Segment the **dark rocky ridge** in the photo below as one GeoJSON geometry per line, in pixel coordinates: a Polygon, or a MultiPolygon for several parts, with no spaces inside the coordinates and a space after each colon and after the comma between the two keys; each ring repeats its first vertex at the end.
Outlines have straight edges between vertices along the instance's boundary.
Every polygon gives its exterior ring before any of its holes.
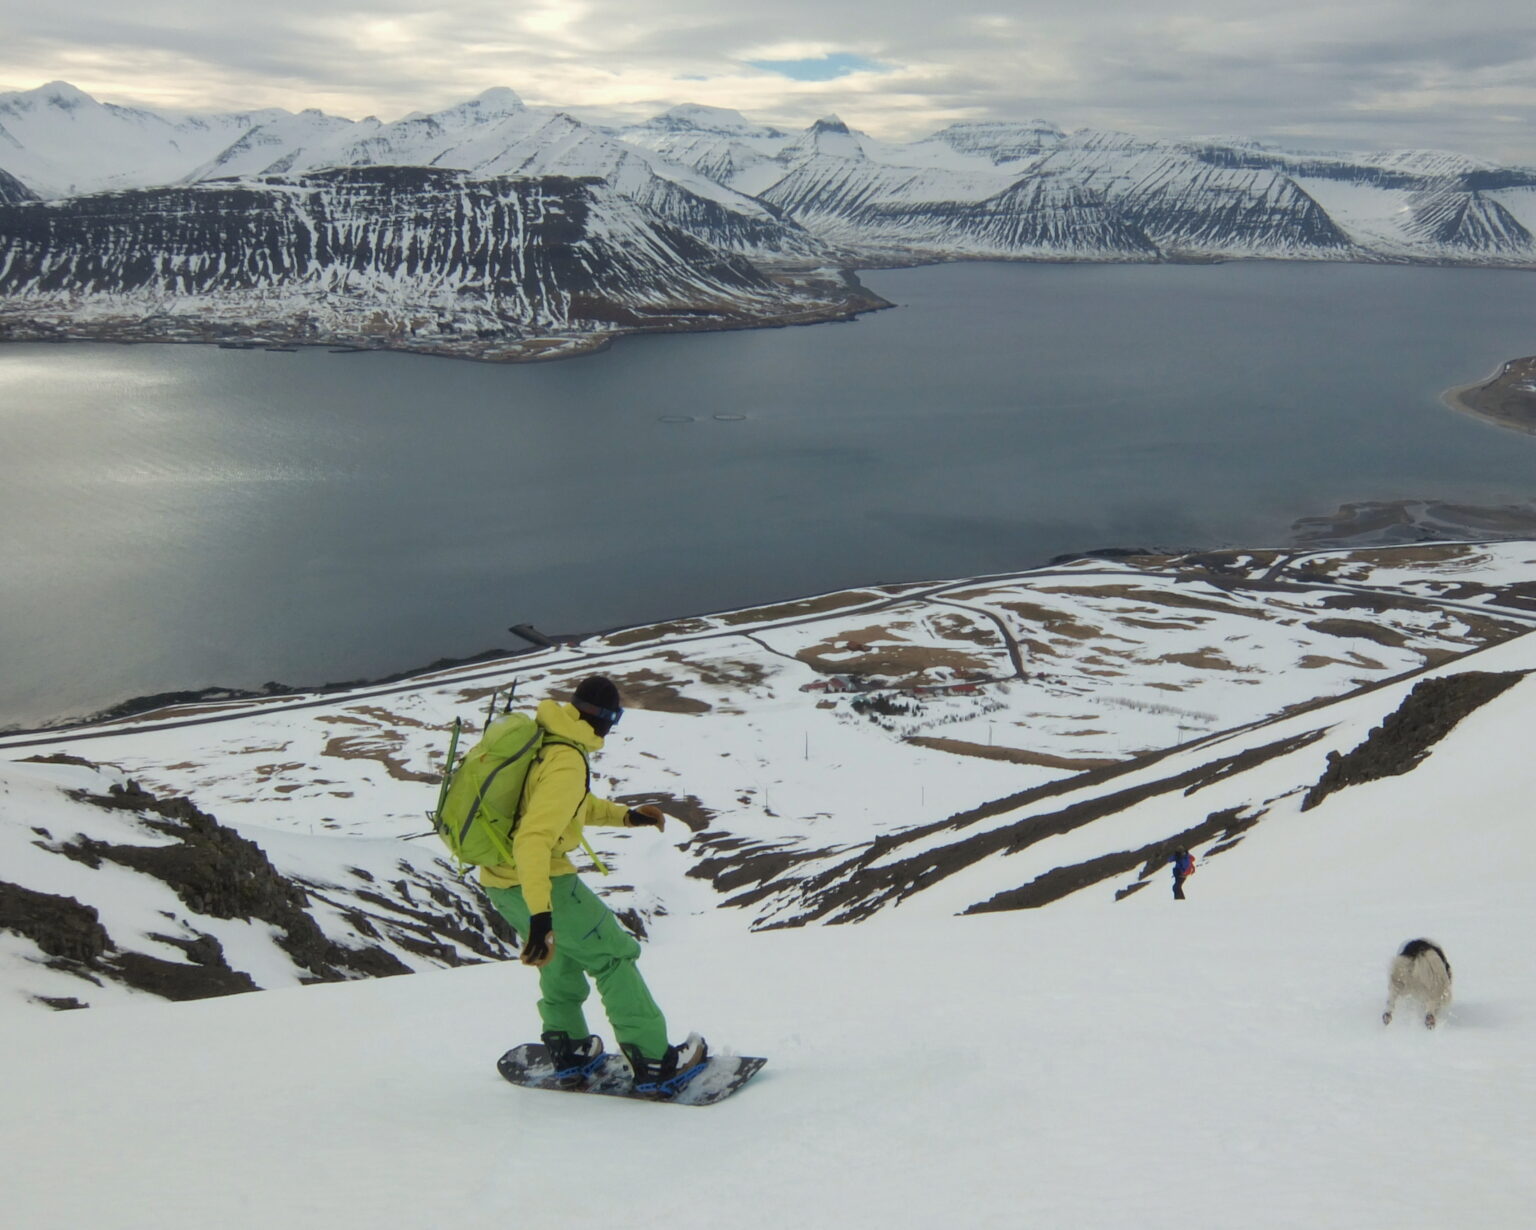
{"type": "Polygon", "coordinates": [[[1326,772],[1304,797],[1300,810],[1310,810],[1338,789],[1412,771],[1456,724],[1523,678],[1520,672],[1497,673],[1469,671],[1447,677],[1425,680],[1416,685],[1397,710],[1374,728],[1363,742],[1346,754],[1329,753],[1326,772]]]}
{"type": "MultiPolygon", "coordinates": [[[[398,878],[386,884],[360,867],[350,871],[354,883],[328,884],[296,880],[279,872],[259,846],[182,798],[159,798],[132,782],[112,785],[105,794],[72,791],[75,801],[121,813],[155,837],[154,844],[100,840],[83,835],[61,840],[38,828],[36,846],[96,870],[107,863],[159,881],[171,889],[183,909],[165,913],[166,927],[146,938],[187,954],[184,962],[133,949],[128,940],[111,935],[95,906],[0,880],[0,927],[32,940],[51,968],[74,975],[90,986],[112,981],[171,1000],[195,999],[260,989],[250,974],[231,966],[220,943],[200,919],[236,919],[265,923],[303,982],[330,982],[411,972],[400,953],[410,953],[442,967],[506,958],[516,950],[513,932],[476,893],[449,891],[443,879],[400,864],[398,878]],[[325,934],[314,913],[322,903],[369,943],[343,944],[325,934]]],[[[80,758],[57,755],[33,759],[96,768],[80,758]]],[[[78,996],[48,1000],[53,1007],[87,1007],[78,996]]]]}

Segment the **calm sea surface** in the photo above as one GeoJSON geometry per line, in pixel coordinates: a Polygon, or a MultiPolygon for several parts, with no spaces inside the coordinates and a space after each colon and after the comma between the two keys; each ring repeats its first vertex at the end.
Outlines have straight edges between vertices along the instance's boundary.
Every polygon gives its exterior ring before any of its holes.
{"type": "Polygon", "coordinates": [[[136,695],[211,685],[309,684],[386,674],[516,641],[504,629],[527,621],[550,633],[584,631],[870,583],[942,578],[1028,567],[1063,552],[1109,546],[1185,547],[1284,543],[1291,522],[1357,500],[1431,497],[1494,504],[1536,495],[1536,440],[1447,411],[1438,394],[1536,349],[1536,274],[1449,269],[1252,263],[1209,266],[955,265],[868,274],[865,283],[900,306],[851,323],[738,333],[627,339],[603,355],[547,365],[503,366],[396,355],[244,352],[192,346],[0,345],[0,726],[89,712],[136,695]]]}

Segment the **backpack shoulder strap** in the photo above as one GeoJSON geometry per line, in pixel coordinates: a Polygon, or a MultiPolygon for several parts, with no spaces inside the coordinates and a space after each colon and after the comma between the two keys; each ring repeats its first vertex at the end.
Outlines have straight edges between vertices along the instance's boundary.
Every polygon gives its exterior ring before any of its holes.
{"type": "Polygon", "coordinates": [[[546,732],[535,759],[542,761],[547,750],[553,746],[564,746],[569,747],[576,751],[582,761],[584,772],[584,781],[583,802],[590,791],[590,784],[591,780],[590,763],[585,749],[579,744],[572,740],[546,732]]]}

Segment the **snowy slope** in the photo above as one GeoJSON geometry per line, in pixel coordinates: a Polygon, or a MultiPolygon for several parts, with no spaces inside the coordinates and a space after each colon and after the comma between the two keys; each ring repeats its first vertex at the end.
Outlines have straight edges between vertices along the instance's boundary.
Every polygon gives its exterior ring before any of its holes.
{"type": "MultiPolygon", "coordinates": [[[[1525,948],[1536,917],[1526,744],[1536,653],[1525,636],[1473,656],[1479,672],[1518,674],[1515,684],[1463,717],[1410,772],[1344,788],[1302,813],[1293,795],[1320,768],[1322,744],[1227,775],[1203,792],[1274,809],[1236,848],[1204,859],[1181,904],[1168,897],[1166,877],[1117,904],[1108,890],[1081,894],[1048,909],[957,917],[904,905],[854,926],[748,933],[733,911],[677,912],[655,921],[644,967],[674,1026],[771,1060],[755,1083],[719,1108],[692,1110],[510,1089],[493,1074],[494,1056],[534,1030],[532,976],[510,963],[173,1005],[144,1002],[8,1020],[0,1117],[8,1150],[7,1211],[17,1225],[300,1227],[499,1226],[534,1215],[544,1223],[687,1227],[1018,1225],[1190,1230],[1527,1225],[1536,1182],[1527,1159],[1536,1140],[1535,998],[1525,948]],[[1389,955],[1418,934],[1443,944],[1456,972],[1457,999],[1439,1030],[1379,1022],[1389,955]]],[[[1327,726],[1327,747],[1354,747],[1407,688],[1397,684],[1285,722],[1327,726]]],[[[1227,750],[1265,746],[1278,726],[1232,736],[1227,750]]]]}
{"type": "Polygon", "coordinates": [[[27,1001],[9,999],[6,1006],[97,1007],[154,996],[182,1000],[323,981],[365,978],[504,958],[510,950],[510,932],[488,916],[479,897],[453,878],[434,852],[385,839],[336,841],[323,826],[304,835],[261,832],[259,846],[191,806],[153,797],[112,769],[67,756],[7,763],[3,776],[5,822],[0,832],[0,984],[26,989],[27,1001]]]}
{"type": "MultiPolygon", "coordinates": [[[[1375,715],[1427,668],[1449,670],[1526,642],[1536,619],[1536,548],[1518,542],[1349,552],[1223,554],[1131,563],[1094,560],[1008,577],[859,591],[644,628],[339,696],[282,696],[153,713],[78,732],[9,737],[0,744],[10,756],[67,754],[87,764],[27,765],[0,775],[15,797],[3,810],[9,863],[30,868],[20,886],[91,904],[118,946],[165,956],[145,943],[144,904],[124,908],[66,848],[76,831],[119,845],[146,841],[144,806],[109,812],[59,793],[70,788],[101,796],[130,778],[161,801],[184,796],[265,851],[279,874],[318,888],[313,918],[337,944],[409,952],[393,931],[371,936],[348,911],[367,892],[418,913],[424,885],[445,873],[423,823],[455,715],[477,726],[496,692],[516,683],[522,699],[560,693],[594,669],[610,673],[624,690],[632,715],[594,764],[595,791],[633,803],[658,802],[673,816],[682,851],[639,834],[599,830],[594,843],[622,872],[603,891],[638,924],[722,906],[734,929],[873,915],[891,906],[941,917],[985,903],[1053,869],[1178,841],[1215,846],[1253,827],[1210,816],[1237,803],[1185,805],[1183,791],[1203,775],[1241,780],[1242,749],[1263,744],[1312,764],[1336,746],[1314,734],[1341,704],[1375,715]],[[1001,853],[1039,816],[1062,830],[1020,856],[1001,853]],[[1269,724],[1298,721],[1295,749],[1269,724]]],[[[15,940],[0,1005],[35,1012],[36,996],[99,1003],[82,970],[51,967],[43,979],[15,940]]],[[[1136,883],[1145,853],[1030,891],[1053,901],[1093,886],[1105,898],[1136,883]]],[[[416,954],[438,964],[485,936],[468,907],[455,904],[451,954],[416,954]]],[[[229,933],[185,914],[180,939],[229,933]]],[[[167,886],[134,879],[136,899],[165,900],[167,886]]],[[[248,963],[231,963],[265,986],[280,986],[248,963]]]]}
{"type": "Polygon", "coordinates": [[[731,184],[747,169],[775,157],[790,139],[790,135],[770,126],[753,124],[735,110],[686,104],[671,109],[643,123],[619,129],[613,134],[629,145],[653,151],[676,166],[691,168],[719,184],[731,184]]]}
{"type": "Polygon", "coordinates": [[[1318,259],[1387,258],[1527,263],[1536,257],[1536,243],[1523,220],[1532,176],[1433,151],[1401,151],[1375,156],[1302,156],[1241,141],[1168,142],[1088,129],[1068,134],[1045,122],[958,124],[917,142],[899,146],[877,142],[828,116],[794,138],[745,137],[734,113],[711,134],[709,115],[694,117],[683,132],[659,120],[625,134],[777,206],[845,251],[875,260],[953,256],[1144,259],[1147,254],[1318,259]]]}
{"type": "Polygon", "coordinates": [[[232,176],[292,175],[348,166],[426,166],[467,171],[477,178],[552,175],[601,178],[623,196],[723,250],[800,257],[813,255],[819,248],[809,237],[760,203],[695,172],[620,141],[561,112],[527,108],[512,90],[495,88],[457,106],[388,123],[370,119],[355,125],[316,113],[282,117],[254,129],[185,177],[187,183],[232,176]]]}
{"type": "Polygon", "coordinates": [[[179,179],[188,167],[209,158],[252,127],[279,119],[284,113],[272,110],[228,114],[176,115],[101,103],[66,82],[55,81],[31,90],[0,94],[0,166],[45,198],[111,189],[164,184],[179,179]]]}
{"type": "Polygon", "coordinates": [[[0,204],[13,204],[36,199],[36,195],[14,176],[0,169],[0,204]]]}

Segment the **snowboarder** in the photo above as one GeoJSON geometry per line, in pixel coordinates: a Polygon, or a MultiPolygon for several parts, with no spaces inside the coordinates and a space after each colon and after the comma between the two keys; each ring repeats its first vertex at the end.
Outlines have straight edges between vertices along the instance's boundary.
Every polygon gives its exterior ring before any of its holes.
{"type": "Polygon", "coordinates": [[[582,842],[584,825],[650,826],[662,831],[665,817],[656,806],[628,807],[590,794],[588,756],[598,750],[623,713],[619,689],[608,677],[592,676],[579,683],[569,704],[547,699],[539,703],[534,717],[545,733],[536,762],[529,769],[511,845],[513,863],[481,867],[481,882],[494,906],[524,939],[519,960],[540,970],[542,1039],[558,1079],[576,1084],[603,1064],[603,1039],[590,1033],[583,1010],[593,979],[622,1053],[633,1071],[636,1091],[666,1096],[708,1059],[706,1043],[694,1033],[681,1045],[669,1045],[666,1022],[637,968],[641,945],[619,923],[603,901],[584,884],[566,854],[582,842]]]}
{"type": "Polygon", "coordinates": [[[1186,900],[1183,887],[1185,879],[1194,873],[1195,861],[1192,855],[1185,849],[1180,848],[1172,854],[1173,895],[1176,900],[1186,900]]]}

